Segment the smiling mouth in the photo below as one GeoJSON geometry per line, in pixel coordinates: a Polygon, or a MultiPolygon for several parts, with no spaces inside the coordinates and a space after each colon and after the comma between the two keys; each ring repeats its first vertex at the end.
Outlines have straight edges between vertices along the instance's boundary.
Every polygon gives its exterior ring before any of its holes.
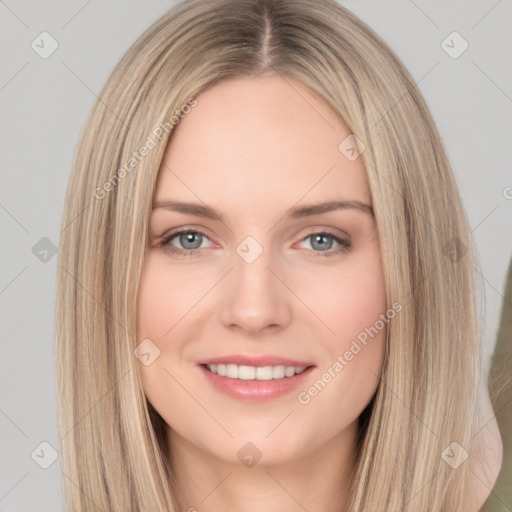
{"type": "Polygon", "coordinates": [[[295,366],[276,365],[270,366],[253,366],[230,364],[203,364],[202,366],[211,373],[231,379],[244,380],[250,380],[265,381],[285,379],[293,377],[302,373],[312,366],[303,366],[299,367],[295,366]]]}

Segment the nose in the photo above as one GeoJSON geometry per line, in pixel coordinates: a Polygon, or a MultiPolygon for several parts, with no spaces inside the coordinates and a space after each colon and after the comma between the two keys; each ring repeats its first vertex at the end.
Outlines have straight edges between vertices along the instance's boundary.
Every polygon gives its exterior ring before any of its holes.
{"type": "Polygon", "coordinates": [[[264,250],[255,261],[249,262],[237,254],[233,255],[233,263],[234,267],[225,281],[225,289],[222,294],[221,315],[221,322],[230,329],[238,329],[252,335],[284,328],[290,323],[292,314],[291,293],[285,284],[286,278],[272,260],[271,251],[264,250]]]}

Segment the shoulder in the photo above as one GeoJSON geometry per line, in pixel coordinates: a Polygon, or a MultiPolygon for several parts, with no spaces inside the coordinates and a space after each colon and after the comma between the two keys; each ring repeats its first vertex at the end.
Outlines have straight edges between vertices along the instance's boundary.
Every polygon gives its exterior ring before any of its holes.
{"type": "Polygon", "coordinates": [[[503,458],[503,444],[497,422],[488,397],[487,398],[488,402],[483,406],[484,418],[487,418],[479,433],[475,436],[473,448],[470,448],[470,452],[468,456],[468,461],[470,465],[470,488],[473,492],[468,497],[464,510],[471,512],[480,512],[488,498],[496,482],[501,469],[503,458]]]}

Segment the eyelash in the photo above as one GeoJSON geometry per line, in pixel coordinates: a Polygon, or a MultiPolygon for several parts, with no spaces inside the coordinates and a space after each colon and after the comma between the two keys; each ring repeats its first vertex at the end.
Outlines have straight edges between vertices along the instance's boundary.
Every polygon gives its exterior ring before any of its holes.
{"type": "MultiPolygon", "coordinates": [[[[193,249],[189,250],[176,248],[170,244],[171,240],[183,234],[190,234],[188,233],[199,234],[207,238],[209,237],[203,232],[197,229],[186,229],[171,233],[162,239],[158,246],[176,255],[185,257],[189,256],[193,256],[198,253],[201,249],[193,249]]],[[[335,250],[319,251],[312,250],[313,252],[312,257],[328,257],[347,252],[347,251],[351,249],[351,244],[348,240],[340,238],[334,234],[324,231],[310,233],[300,241],[303,241],[315,235],[321,235],[329,237],[336,241],[341,246],[335,250]]]]}

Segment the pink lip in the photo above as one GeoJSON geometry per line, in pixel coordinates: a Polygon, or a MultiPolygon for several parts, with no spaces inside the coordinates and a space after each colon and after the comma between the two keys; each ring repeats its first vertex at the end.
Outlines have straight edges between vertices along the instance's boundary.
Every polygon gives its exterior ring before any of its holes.
{"type": "Polygon", "coordinates": [[[220,376],[209,371],[206,366],[200,365],[199,367],[210,384],[216,389],[222,393],[230,397],[241,400],[255,402],[261,402],[276,398],[289,392],[301,385],[303,385],[314,367],[310,367],[299,374],[292,377],[265,381],[255,380],[246,380],[234,379],[220,376]]]}
{"type": "Polygon", "coordinates": [[[303,367],[314,366],[311,362],[300,361],[282,357],[270,355],[230,355],[199,361],[197,363],[201,365],[212,364],[231,364],[251,366],[275,366],[279,365],[299,367],[303,367]]]}
{"type": "Polygon", "coordinates": [[[315,367],[305,362],[283,358],[267,356],[256,357],[244,356],[219,357],[201,363],[197,366],[210,384],[217,390],[229,397],[245,401],[256,402],[262,402],[276,398],[290,392],[297,387],[305,385],[305,381],[309,376],[315,367]],[[206,368],[206,364],[244,364],[250,366],[272,366],[277,365],[294,366],[299,367],[304,366],[309,367],[301,373],[292,377],[285,377],[281,379],[264,380],[248,380],[234,379],[218,375],[211,372],[206,368]]]}

